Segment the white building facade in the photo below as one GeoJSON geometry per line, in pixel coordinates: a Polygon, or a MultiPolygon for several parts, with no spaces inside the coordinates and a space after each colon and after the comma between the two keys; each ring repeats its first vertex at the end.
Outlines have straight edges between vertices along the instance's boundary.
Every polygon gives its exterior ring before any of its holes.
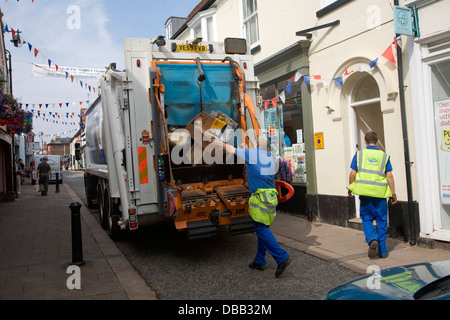
{"type": "MultiPolygon", "coordinates": [[[[441,191],[449,189],[450,183],[440,183],[447,164],[450,160],[441,151],[444,128],[436,134],[436,102],[448,100],[450,48],[450,23],[445,15],[449,12],[450,1],[416,0],[400,1],[401,6],[418,6],[421,37],[404,36],[395,38],[392,3],[384,0],[359,1],[343,0],[319,0],[309,1],[287,0],[276,2],[264,0],[202,0],[179,30],[171,32],[173,39],[191,40],[198,37],[211,41],[221,41],[228,37],[242,37],[248,40],[255,63],[255,73],[259,79],[261,90],[260,117],[266,127],[268,121],[276,122],[278,139],[282,142],[284,133],[294,146],[303,143],[305,152],[306,178],[300,181],[292,181],[297,195],[282,208],[313,220],[345,226],[354,218],[358,218],[359,198],[348,198],[347,191],[350,163],[356,151],[364,148],[364,134],[370,130],[377,131],[380,137],[379,148],[390,154],[393,167],[399,204],[390,207],[389,220],[392,236],[420,236],[450,242],[450,211],[441,191]],[[400,99],[397,48],[400,44],[402,49],[405,102],[403,113],[400,99]],[[405,136],[411,163],[405,164],[405,136]],[[408,197],[408,180],[413,192],[408,197]],[[407,164],[411,170],[409,176],[406,168],[407,164]]],[[[284,155],[285,145],[280,144],[280,155],[284,155]]]]}

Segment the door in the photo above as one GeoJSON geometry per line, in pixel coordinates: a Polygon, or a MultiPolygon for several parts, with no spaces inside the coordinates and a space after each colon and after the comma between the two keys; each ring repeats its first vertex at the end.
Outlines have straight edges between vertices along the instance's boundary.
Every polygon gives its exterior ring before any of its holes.
{"type": "MultiPolygon", "coordinates": [[[[365,134],[370,131],[374,131],[378,133],[379,140],[377,146],[381,150],[385,151],[385,143],[383,117],[381,110],[381,106],[380,91],[375,79],[371,75],[367,74],[359,79],[355,84],[353,90],[351,91],[350,108],[350,114],[352,119],[351,123],[352,127],[353,154],[360,150],[362,150],[366,147],[364,139],[365,134]]],[[[360,217],[359,212],[360,205],[359,196],[355,196],[356,214],[358,218],[360,217]]]]}

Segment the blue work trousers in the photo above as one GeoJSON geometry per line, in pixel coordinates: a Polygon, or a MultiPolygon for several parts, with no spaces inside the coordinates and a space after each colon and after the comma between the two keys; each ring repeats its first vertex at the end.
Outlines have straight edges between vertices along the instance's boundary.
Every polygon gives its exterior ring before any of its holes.
{"type": "Polygon", "coordinates": [[[267,251],[271,254],[278,265],[284,261],[289,258],[289,254],[283,249],[281,247],[275,238],[270,229],[270,227],[261,223],[254,221],[254,229],[257,235],[258,239],[258,243],[257,252],[256,256],[254,260],[258,265],[265,266],[266,262],[265,256],[267,251]]]}
{"type": "Polygon", "coordinates": [[[360,216],[362,220],[363,228],[366,240],[369,245],[372,240],[377,240],[379,253],[383,255],[388,253],[386,245],[387,231],[387,222],[388,208],[387,199],[367,197],[360,196],[360,216]],[[377,230],[375,230],[373,223],[374,219],[376,222],[377,230]]]}

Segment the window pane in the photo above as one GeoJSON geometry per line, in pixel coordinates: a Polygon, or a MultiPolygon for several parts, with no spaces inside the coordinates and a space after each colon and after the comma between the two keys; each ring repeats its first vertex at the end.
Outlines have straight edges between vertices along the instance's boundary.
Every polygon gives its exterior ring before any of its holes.
{"type": "Polygon", "coordinates": [[[250,16],[257,11],[256,6],[256,0],[244,0],[244,19],[248,18],[250,16]]]}
{"type": "Polygon", "coordinates": [[[450,61],[447,61],[431,66],[432,74],[433,98],[436,102],[436,100],[445,99],[450,97],[450,61]]]}
{"type": "Polygon", "coordinates": [[[381,97],[380,96],[380,94],[378,86],[375,79],[370,75],[366,75],[363,79],[359,80],[359,82],[356,86],[354,90],[352,102],[357,102],[372,99],[381,97]]]}
{"type": "Polygon", "coordinates": [[[197,24],[194,28],[194,38],[202,37],[201,23],[197,24]]]}
{"type": "Polygon", "coordinates": [[[207,18],[207,41],[215,41],[214,36],[213,18],[212,17],[208,17],[210,18],[207,18]]]}
{"type": "Polygon", "coordinates": [[[252,17],[248,22],[246,25],[247,33],[247,40],[248,40],[250,44],[252,44],[256,43],[259,39],[259,34],[258,30],[257,17],[252,17]]]}
{"type": "Polygon", "coordinates": [[[450,144],[450,64],[450,60],[431,65],[432,77],[433,101],[435,116],[436,142],[437,148],[437,156],[439,168],[439,187],[441,195],[441,204],[440,208],[441,214],[441,226],[443,229],[450,230],[450,144]]]}

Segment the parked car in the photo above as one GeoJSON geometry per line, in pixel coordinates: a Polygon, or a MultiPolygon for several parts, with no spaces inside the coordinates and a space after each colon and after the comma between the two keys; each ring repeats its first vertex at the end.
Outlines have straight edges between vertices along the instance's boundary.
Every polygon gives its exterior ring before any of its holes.
{"type": "Polygon", "coordinates": [[[445,261],[422,263],[391,268],[361,277],[341,285],[329,291],[324,300],[431,300],[450,300],[450,260],[445,261]]]}
{"type": "MultiPolygon", "coordinates": [[[[51,168],[51,176],[49,180],[51,182],[56,182],[56,174],[59,174],[59,183],[63,183],[63,161],[62,156],[58,155],[47,155],[48,159],[47,161],[51,168]]],[[[44,155],[38,155],[34,156],[34,163],[31,177],[32,179],[32,184],[34,185],[36,181],[36,171],[38,166],[42,161],[44,155]]]]}

